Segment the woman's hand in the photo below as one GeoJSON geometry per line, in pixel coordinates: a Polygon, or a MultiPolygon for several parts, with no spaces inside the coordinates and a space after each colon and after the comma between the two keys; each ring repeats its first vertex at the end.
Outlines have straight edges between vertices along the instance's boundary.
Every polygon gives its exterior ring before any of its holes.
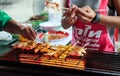
{"type": "Polygon", "coordinates": [[[86,6],[82,8],[78,8],[75,13],[76,13],[77,18],[81,21],[86,22],[91,22],[96,15],[95,11],[90,8],[89,6],[86,6]]]}
{"type": "Polygon", "coordinates": [[[24,37],[30,40],[35,40],[37,35],[37,32],[31,27],[26,25],[26,26],[19,23],[12,19],[11,20],[7,22],[5,27],[2,29],[8,32],[16,34],[20,34],[24,37]]]}
{"type": "Polygon", "coordinates": [[[77,20],[77,18],[75,14],[76,8],[75,6],[72,6],[72,8],[69,8],[63,15],[62,24],[63,28],[67,29],[68,28],[73,25],[74,25],[77,20]]]}
{"type": "MultiPolygon", "coordinates": [[[[32,27],[28,26],[19,25],[21,26],[19,34],[20,34],[24,37],[30,40],[35,40],[37,35],[37,33],[32,27]]],[[[19,30],[19,29],[18,28],[18,30],[19,30]]]]}

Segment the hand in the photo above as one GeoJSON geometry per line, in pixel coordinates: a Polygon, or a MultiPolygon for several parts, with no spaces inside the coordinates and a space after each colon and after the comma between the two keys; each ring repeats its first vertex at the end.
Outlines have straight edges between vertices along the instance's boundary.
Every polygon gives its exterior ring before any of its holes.
{"type": "Polygon", "coordinates": [[[26,25],[26,26],[19,23],[12,19],[10,20],[6,23],[6,26],[2,29],[8,32],[16,34],[20,34],[24,37],[30,40],[35,40],[36,38],[37,32],[31,27],[26,25]]]}
{"type": "Polygon", "coordinates": [[[20,34],[24,37],[30,40],[35,40],[37,35],[37,33],[32,27],[28,26],[19,25],[21,26],[21,31],[18,33],[20,34]]]}
{"type": "Polygon", "coordinates": [[[72,6],[72,8],[70,8],[63,14],[62,25],[65,29],[70,27],[70,26],[74,25],[77,20],[77,18],[75,14],[76,8],[76,6],[72,6]]]}
{"type": "Polygon", "coordinates": [[[76,15],[79,20],[80,18],[80,21],[87,22],[91,22],[95,16],[96,15],[95,11],[90,8],[89,6],[86,6],[82,8],[78,8],[76,11],[76,15]]]}

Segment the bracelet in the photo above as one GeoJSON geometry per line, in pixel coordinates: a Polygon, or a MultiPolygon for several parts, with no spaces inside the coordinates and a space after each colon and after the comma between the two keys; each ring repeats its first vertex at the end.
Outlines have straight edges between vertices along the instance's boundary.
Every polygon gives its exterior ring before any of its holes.
{"type": "Polygon", "coordinates": [[[96,15],[91,22],[91,23],[95,24],[99,22],[100,22],[100,16],[99,12],[96,12],[96,15]]]}

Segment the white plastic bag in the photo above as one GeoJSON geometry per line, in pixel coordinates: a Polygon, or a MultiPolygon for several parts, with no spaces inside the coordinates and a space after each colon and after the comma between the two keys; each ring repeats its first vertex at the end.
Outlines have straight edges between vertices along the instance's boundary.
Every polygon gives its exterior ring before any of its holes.
{"type": "Polygon", "coordinates": [[[8,41],[12,40],[12,35],[9,33],[4,31],[0,31],[0,40],[4,40],[8,41]]]}

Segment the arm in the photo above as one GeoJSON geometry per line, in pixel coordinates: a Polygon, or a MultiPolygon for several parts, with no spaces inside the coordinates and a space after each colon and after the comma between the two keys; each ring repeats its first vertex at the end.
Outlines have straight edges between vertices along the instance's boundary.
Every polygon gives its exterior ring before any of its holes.
{"type": "Polygon", "coordinates": [[[30,27],[25,27],[24,25],[20,24],[14,20],[12,19],[8,21],[3,29],[4,30],[11,33],[20,34],[24,37],[28,39],[33,40],[35,39],[37,34],[35,30],[34,30],[30,27]]]}
{"type": "Polygon", "coordinates": [[[106,25],[107,26],[115,27],[119,27],[120,29],[120,16],[108,16],[100,15],[100,23],[106,25]],[[115,26],[113,26],[113,25],[114,25],[115,26]]]}
{"type": "MultiPolygon", "coordinates": [[[[82,21],[87,22],[91,22],[93,18],[94,18],[96,14],[95,15],[95,11],[94,11],[88,6],[86,6],[82,8],[78,8],[76,11],[76,14],[79,20],[80,19],[82,21]]],[[[107,16],[100,14],[100,22],[98,23],[103,24],[105,24],[103,25],[114,27],[119,27],[120,29],[120,16],[107,16]],[[113,25],[114,25],[115,26],[113,26],[113,25]]],[[[118,15],[120,15],[120,0],[113,0],[114,2],[115,4],[116,2],[115,8],[117,12],[118,15]]]]}
{"type": "Polygon", "coordinates": [[[112,0],[113,2],[114,7],[117,13],[117,16],[105,16],[101,15],[101,18],[100,23],[106,24],[106,25],[110,26],[115,27],[119,27],[120,29],[120,0],[112,0]],[[113,26],[113,25],[114,25],[115,26],[113,26]]]}

